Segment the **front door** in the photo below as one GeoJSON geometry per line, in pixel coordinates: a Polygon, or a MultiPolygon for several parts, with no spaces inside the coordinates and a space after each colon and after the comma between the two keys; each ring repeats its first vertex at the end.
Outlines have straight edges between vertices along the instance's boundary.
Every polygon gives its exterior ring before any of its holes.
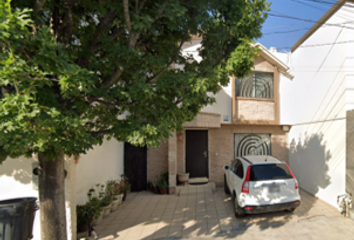
{"type": "Polygon", "coordinates": [[[186,130],[186,172],[190,174],[190,178],[201,177],[209,177],[208,166],[208,130],[186,130]]]}
{"type": "Polygon", "coordinates": [[[124,172],[128,179],[131,184],[131,191],[141,191],[147,189],[147,147],[136,147],[126,142],[124,148],[124,172]]]}

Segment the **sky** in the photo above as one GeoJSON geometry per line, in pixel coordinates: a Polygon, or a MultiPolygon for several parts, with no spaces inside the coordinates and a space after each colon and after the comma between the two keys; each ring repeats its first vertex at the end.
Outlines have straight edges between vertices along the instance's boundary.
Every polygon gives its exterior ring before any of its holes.
{"type": "Polygon", "coordinates": [[[278,51],[288,52],[290,49],[311,27],[317,21],[338,1],[335,0],[267,0],[271,3],[269,15],[263,26],[262,32],[264,36],[255,40],[268,48],[271,47],[276,47],[278,51]],[[298,19],[292,19],[293,17],[298,19]]]}

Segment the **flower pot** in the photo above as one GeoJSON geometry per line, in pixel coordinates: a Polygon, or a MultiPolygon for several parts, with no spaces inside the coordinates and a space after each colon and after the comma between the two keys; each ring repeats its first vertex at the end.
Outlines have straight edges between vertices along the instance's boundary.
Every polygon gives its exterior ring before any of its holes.
{"type": "Polygon", "coordinates": [[[189,179],[189,173],[185,173],[181,174],[177,174],[178,182],[184,185],[184,187],[187,183],[189,179]]]}
{"type": "Polygon", "coordinates": [[[125,201],[128,193],[125,191],[123,194],[123,201],[125,201]]]}
{"type": "Polygon", "coordinates": [[[105,206],[102,208],[102,212],[103,218],[107,216],[107,214],[108,216],[111,210],[111,204],[107,205],[109,206],[105,206]]]}
{"type": "Polygon", "coordinates": [[[88,232],[90,228],[90,224],[88,223],[78,223],[77,226],[77,232],[79,233],[83,233],[88,232]]]}
{"type": "Polygon", "coordinates": [[[95,218],[94,222],[93,220],[93,225],[95,226],[101,223],[103,218],[103,212],[101,212],[99,216],[95,218]]]}
{"type": "Polygon", "coordinates": [[[161,195],[167,194],[168,189],[166,188],[161,188],[160,190],[160,194],[163,194],[161,195]]]}
{"type": "Polygon", "coordinates": [[[116,199],[113,200],[111,204],[111,211],[110,209],[111,212],[115,211],[118,207],[120,200],[117,195],[116,199]]]}
{"type": "Polygon", "coordinates": [[[117,195],[119,201],[119,205],[121,205],[123,201],[123,194],[118,194],[120,195],[117,195]]]}

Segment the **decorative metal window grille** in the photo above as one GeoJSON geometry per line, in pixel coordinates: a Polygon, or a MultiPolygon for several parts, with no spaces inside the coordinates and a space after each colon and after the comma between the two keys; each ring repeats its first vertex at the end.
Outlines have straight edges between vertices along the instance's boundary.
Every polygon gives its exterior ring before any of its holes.
{"type": "Polygon", "coordinates": [[[235,157],[243,156],[248,155],[271,155],[271,135],[269,134],[235,134],[234,136],[235,150],[235,157]]]}
{"type": "Polygon", "coordinates": [[[254,98],[258,98],[273,99],[274,97],[273,90],[274,92],[274,77],[273,73],[257,72],[253,72],[253,73],[249,75],[243,79],[236,79],[236,96],[241,97],[254,98]]]}

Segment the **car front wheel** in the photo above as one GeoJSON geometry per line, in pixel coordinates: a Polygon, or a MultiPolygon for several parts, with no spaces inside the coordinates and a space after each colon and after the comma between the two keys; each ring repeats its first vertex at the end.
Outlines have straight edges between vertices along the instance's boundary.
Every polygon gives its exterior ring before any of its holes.
{"type": "Polygon", "coordinates": [[[224,191],[226,194],[230,194],[230,193],[227,183],[226,179],[226,175],[224,175],[224,191]]]}
{"type": "Polygon", "coordinates": [[[236,194],[234,192],[233,196],[234,204],[234,208],[235,216],[236,218],[240,218],[244,217],[244,213],[243,213],[241,208],[239,207],[236,194]]]}

